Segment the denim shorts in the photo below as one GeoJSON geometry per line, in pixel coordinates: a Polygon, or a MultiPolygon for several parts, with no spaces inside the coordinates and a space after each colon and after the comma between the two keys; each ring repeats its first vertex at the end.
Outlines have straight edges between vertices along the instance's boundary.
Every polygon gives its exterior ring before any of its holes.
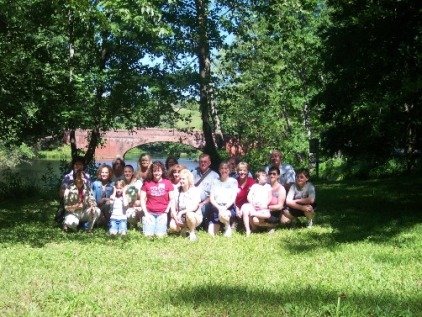
{"type": "Polygon", "coordinates": [[[127,231],[127,220],[125,219],[110,219],[110,228],[109,233],[112,234],[119,234],[126,233],[127,231]]]}
{"type": "Polygon", "coordinates": [[[145,215],[142,220],[143,226],[143,234],[146,236],[151,236],[155,235],[158,236],[162,236],[166,235],[167,231],[168,215],[167,213],[149,213],[149,215],[145,215]]]}

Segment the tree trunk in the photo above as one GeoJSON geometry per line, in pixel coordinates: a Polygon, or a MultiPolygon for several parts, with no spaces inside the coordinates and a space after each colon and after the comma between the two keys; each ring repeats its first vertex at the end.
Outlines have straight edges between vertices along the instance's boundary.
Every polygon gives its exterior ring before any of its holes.
{"type": "Polygon", "coordinates": [[[211,107],[211,100],[212,100],[210,83],[211,79],[209,44],[207,30],[207,18],[208,0],[195,0],[197,15],[196,15],[198,27],[198,36],[197,51],[199,66],[200,102],[200,107],[203,130],[205,141],[205,145],[204,152],[211,156],[213,169],[220,163],[220,157],[216,148],[213,136],[213,129],[210,121],[211,107]]]}

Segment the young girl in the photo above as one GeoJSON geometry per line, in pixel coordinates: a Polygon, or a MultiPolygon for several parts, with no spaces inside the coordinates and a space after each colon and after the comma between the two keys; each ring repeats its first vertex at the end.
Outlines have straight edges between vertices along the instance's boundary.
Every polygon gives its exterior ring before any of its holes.
{"type": "Polygon", "coordinates": [[[308,228],[313,226],[313,219],[315,215],[315,188],[309,181],[309,171],[306,169],[302,169],[297,171],[295,184],[291,186],[287,195],[286,202],[287,208],[283,212],[281,219],[282,223],[286,224],[291,222],[297,218],[303,216],[307,218],[308,222],[308,228]]]}
{"type": "Polygon", "coordinates": [[[241,209],[241,212],[247,236],[251,234],[250,223],[251,217],[258,217],[261,219],[268,219],[271,215],[268,206],[272,198],[271,190],[271,186],[267,182],[267,174],[262,170],[256,173],[256,183],[251,187],[249,192],[247,196],[248,203],[244,204],[241,209]]]}
{"type": "Polygon", "coordinates": [[[111,197],[112,205],[112,209],[110,219],[110,227],[109,232],[111,236],[115,236],[115,235],[119,234],[123,236],[127,234],[127,218],[126,211],[128,204],[127,200],[123,194],[123,190],[125,186],[125,180],[117,180],[115,184],[114,191],[111,197]]]}

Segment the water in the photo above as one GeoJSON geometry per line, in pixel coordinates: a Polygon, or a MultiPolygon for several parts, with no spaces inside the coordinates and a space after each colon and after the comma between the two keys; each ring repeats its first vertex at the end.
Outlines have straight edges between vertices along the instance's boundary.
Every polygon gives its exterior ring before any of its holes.
{"type": "MultiPolygon", "coordinates": [[[[59,160],[32,160],[29,162],[23,163],[15,169],[23,178],[30,178],[34,180],[34,183],[42,177],[48,176],[50,178],[59,178],[62,176],[61,167],[60,169],[61,161],[59,160]]],[[[186,158],[180,158],[177,162],[187,167],[190,171],[199,165],[195,160],[186,158]]],[[[133,166],[136,171],[139,167],[138,162],[134,160],[128,160],[124,162],[133,166]]],[[[112,165],[112,160],[101,160],[96,162],[97,167],[98,166],[105,163],[106,164],[112,165]]],[[[166,158],[155,158],[154,156],[153,160],[158,160],[165,163],[166,158]]]]}

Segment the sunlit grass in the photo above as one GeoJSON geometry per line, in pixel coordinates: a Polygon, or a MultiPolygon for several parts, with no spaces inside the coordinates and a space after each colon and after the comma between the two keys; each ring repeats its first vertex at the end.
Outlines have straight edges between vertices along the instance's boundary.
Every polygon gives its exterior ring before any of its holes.
{"type": "MultiPolygon", "coordinates": [[[[161,240],[147,240],[135,230],[131,230],[127,239],[110,239],[103,230],[97,228],[92,236],[82,232],[66,234],[52,224],[52,215],[56,204],[52,201],[25,199],[0,203],[0,312],[2,316],[30,315],[65,316],[99,315],[104,316],[129,315],[156,316],[419,316],[422,309],[422,252],[422,230],[420,210],[421,192],[420,182],[412,182],[411,190],[403,191],[396,185],[397,180],[318,185],[318,215],[314,229],[299,227],[277,230],[274,234],[260,233],[247,238],[241,233],[236,233],[231,240],[221,237],[212,238],[199,231],[199,241],[193,244],[178,236],[171,236],[161,240]]],[[[405,180],[400,180],[404,186],[409,185],[405,180]]]]}

